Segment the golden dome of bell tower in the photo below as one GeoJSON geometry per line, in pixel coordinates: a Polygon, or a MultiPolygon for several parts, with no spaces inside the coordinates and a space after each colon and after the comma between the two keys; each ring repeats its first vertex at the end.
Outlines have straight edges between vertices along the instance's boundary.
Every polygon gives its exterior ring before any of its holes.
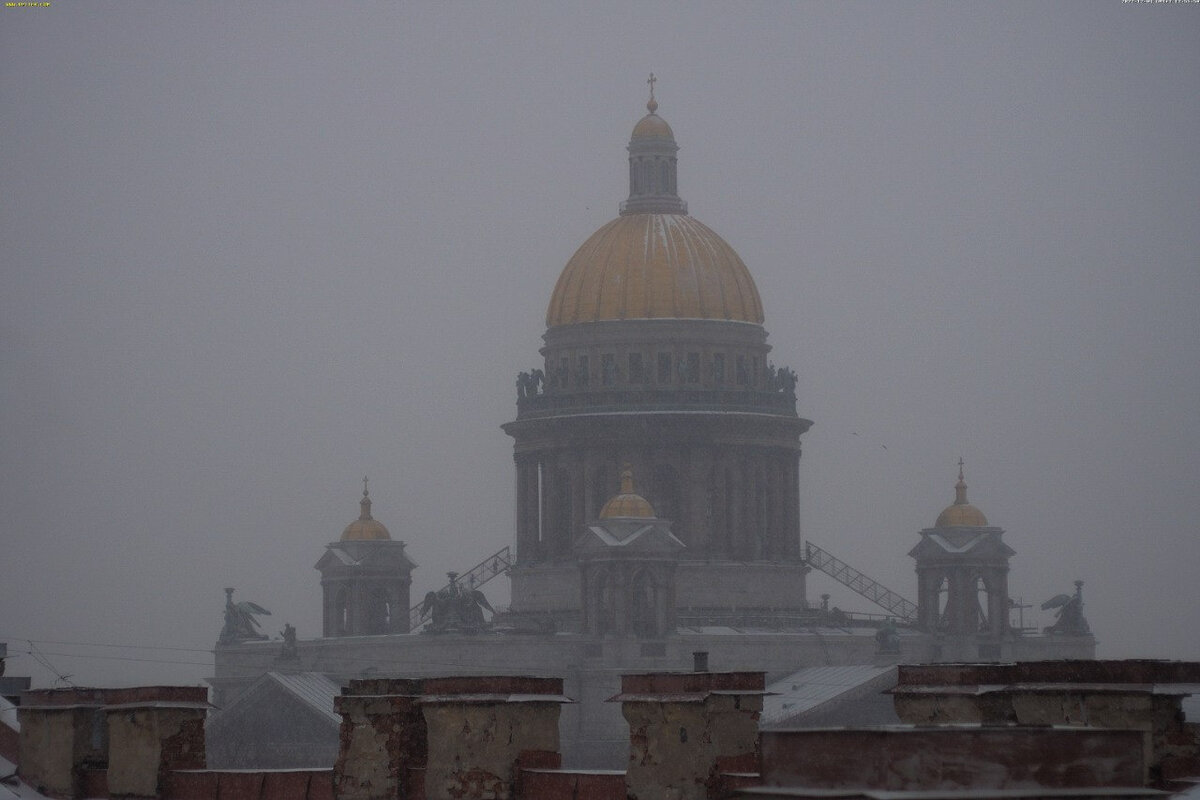
{"type": "Polygon", "coordinates": [[[968,502],[966,494],[967,486],[965,482],[963,470],[964,463],[961,456],[958,463],[959,468],[958,479],[955,486],[956,496],[954,503],[944,509],[938,516],[934,524],[934,528],[940,528],[960,526],[979,527],[988,526],[988,521],[981,510],[968,502]]]}

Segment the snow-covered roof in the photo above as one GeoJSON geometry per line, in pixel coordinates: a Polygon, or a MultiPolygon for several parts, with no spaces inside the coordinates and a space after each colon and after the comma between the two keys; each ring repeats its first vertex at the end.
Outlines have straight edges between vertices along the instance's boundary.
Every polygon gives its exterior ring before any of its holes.
{"type": "Polygon", "coordinates": [[[888,673],[895,675],[897,668],[893,665],[880,666],[869,664],[858,665],[811,667],[801,669],[767,686],[768,695],[764,700],[764,707],[760,719],[763,726],[773,725],[809,711],[845,695],[852,694],[858,689],[877,680],[883,680],[888,673]]]}
{"type": "Polygon", "coordinates": [[[334,711],[334,698],[341,692],[341,687],[322,673],[312,672],[284,673],[278,672],[268,672],[267,677],[280,685],[288,692],[335,723],[340,724],[341,716],[334,711]]]}

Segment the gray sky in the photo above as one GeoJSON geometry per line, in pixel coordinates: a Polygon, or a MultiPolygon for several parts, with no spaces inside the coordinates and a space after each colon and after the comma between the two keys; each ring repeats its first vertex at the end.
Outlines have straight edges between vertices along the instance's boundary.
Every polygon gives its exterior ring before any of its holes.
{"type": "MultiPolygon", "coordinates": [[[[1036,604],[1082,580],[1101,655],[1198,658],[1200,448],[1200,150],[1200,5],[1096,2],[914,3],[181,3],[53,0],[49,9],[0,8],[0,533],[0,637],[19,655],[28,637],[77,683],[198,682],[209,673],[226,585],[272,610],[270,633],[292,621],[303,639],[320,633],[319,555],[357,513],[361,476],[370,474],[375,513],[418,561],[414,595],[512,541],[512,450],[499,425],[515,415],[514,373],[535,366],[552,284],[576,246],[614,215],[626,192],[625,146],[655,71],[660,109],[680,142],[680,191],[693,213],[738,249],[762,292],[775,362],[797,368],[800,413],[816,422],[805,438],[801,492],[804,535],[912,599],[916,581],[907,551],[952,497],[957,458],[965,457],[970,497],[1014,546],[1012,594],[1036,604]]],[[[814,574],[808,596],[866,612],[870,605],[814,574]]],[[[54,677],[22,654],[8,673],[54,677]]]]}

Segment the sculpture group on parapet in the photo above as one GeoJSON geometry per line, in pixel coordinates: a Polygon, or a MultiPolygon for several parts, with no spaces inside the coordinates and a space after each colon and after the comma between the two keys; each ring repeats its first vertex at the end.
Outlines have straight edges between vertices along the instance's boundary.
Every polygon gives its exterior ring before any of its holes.
{"type": "Polygon", "coordinates": [[[1090,627],[1082,612],[1083,605],[1082,594],[1083,580],[1075,580],[1075,595],[1059,594],[1042,604],[1040,609],[1045,610],[1053,608],[1059,608],[1056,617],[1057,621],[1044,629],[1044,633],[1054,635],[1077,636],[1086,636],[1091,634],[1090,627]]]}
{"type": "Polygon", "coordinates": [[[787,393],[794,395],[798,379],[796,373],[791,369],[787,367],[782,367],[776,368],[774,364],[768,364],[767,371],[767,386],[772,390],[787,393]]]}
{"type": "Polygon", "coordinates": [[[431,621],[425,632],[432,633],[456,632],[461,633],[476,633],[487,629],[489,625],[483,614],[484,609],[494,614],[494,611],[481,591],[476,589],[466,589],[457,582],[458,572],[447,572],[449,584],[436,592],[432,591],[428,592],[419,608],[422,620],[431,615],[431,621]]]}
{"type": "Polygon", "coordinates": [[[232,599],[235,588],[224,588],[226,595],[226,603],[224,613],[224,624],[219,636],[219,644],[232,644],[247,641],[267,640],[268,636],[258,631],[259,625],[254,616],[259,615],[270,615],[270,611],[250,601],[242,601],[235,604],[232,599]]]}
{"type": "Polygon", "coordinates": [[[877,654],[896,654],[900,653],[900,635],[896,625],[893,619],[889,617],[875,634],[876,650],[877,654]]]}
{"type": "Polygon", "coordinates": [[[523,399],[527,397],[537,396],[540,392],[545,383],[545,373],[540,369],[536,368],[528,372],[520,372],[517,377],[516,383],[518,399],[523,399]]]}

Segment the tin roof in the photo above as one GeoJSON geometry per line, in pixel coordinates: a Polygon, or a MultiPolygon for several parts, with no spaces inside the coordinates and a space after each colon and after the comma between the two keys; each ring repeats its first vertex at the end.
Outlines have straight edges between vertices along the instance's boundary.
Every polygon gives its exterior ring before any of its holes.
{"type": "MultiPolygon", "coordinates": [[[[877,681],[886,681],[889,674],[894,678],[896,668],[892,665],[856,665],[811,667],[801,669],[771,684],[766,688],[772,695],[765,698],[760,724],[764,726],[774,725],[851,694],[855,694],[862,688],[877,681]]],[[[891,686],[880,687],[880,691],[891,686]]]]}
{"type": "Polygon", "coordinates": [[[337,724],[341,724],[341,716],[334,711],[334,699],[342,690],[339,685],[321,673],[313,672],[284,673],[276,672],[269,672],[266,677],[274,682],[308,706],[337,724]]]}

